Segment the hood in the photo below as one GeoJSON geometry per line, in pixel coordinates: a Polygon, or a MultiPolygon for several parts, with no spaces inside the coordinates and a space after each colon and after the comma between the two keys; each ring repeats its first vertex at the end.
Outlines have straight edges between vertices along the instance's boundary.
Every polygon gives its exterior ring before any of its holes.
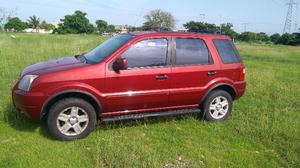
{"type": "Polygon", "coordinates": [[[87,65],[86,63],[82,62],[74,57],[75,56],[67,56],[69,57],[64,57],[56,59],[43,62],[38,62],[40,63],[33,64],[25,68],[21,74],[21,77],[25,76],[23,75],[32,74],[39,75],[49,73],[70,69],[87,65]]]}

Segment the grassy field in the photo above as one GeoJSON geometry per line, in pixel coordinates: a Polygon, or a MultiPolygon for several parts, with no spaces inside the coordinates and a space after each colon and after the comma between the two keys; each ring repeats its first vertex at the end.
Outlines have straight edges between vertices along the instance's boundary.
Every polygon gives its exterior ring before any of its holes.
{"type": "Polygon", "coordinates": [[[193,116],[187,116],[123,122],[108,123],[99,125],[93,133],[85,139],[71,142],[63,142],[52,140],[42,124],[17,115],[11,103],[11,88],[18,75],[23,68],[32,63],[62,56],[78,54],[87,51],[103,41],[104,37],[77,35],[54,35],[14,34],[16,38],[11,38],[9,34],[0,33],[0,80],[0,91],[1,95],[0,108],[0,167],[134,167],[300,167],[300,47],[296,47],[250,44],[237,44],[246,65],[248,85],[246,95],[235,103],[232,115],[228,121],[221,123],[210,123],[198,120],[193,116]]]}

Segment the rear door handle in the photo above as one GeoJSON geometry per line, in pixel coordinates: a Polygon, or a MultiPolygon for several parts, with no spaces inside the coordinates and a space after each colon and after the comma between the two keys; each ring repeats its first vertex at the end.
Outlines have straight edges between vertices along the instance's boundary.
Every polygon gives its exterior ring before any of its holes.
{"type": "Polygon", "coordinates": [[[164,80],[168,79],[168,76],[166,75],[157,75],[156,78],[156,80],[164,80]]]}
{"type": "Polygon", "coordinates": [[[215,71],[211,71],[207,73],[209,77],[210,76],[214,76],[218,73],[215,71]]]}

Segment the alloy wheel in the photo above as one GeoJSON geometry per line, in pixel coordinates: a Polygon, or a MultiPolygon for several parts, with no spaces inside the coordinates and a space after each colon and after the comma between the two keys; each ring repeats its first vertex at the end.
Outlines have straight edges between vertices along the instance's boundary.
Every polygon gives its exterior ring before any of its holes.
{"type": "Polygon", "coordinates": [[[74,107],[69,107],[60,112],[57,118],[57,122],[56,122],[58,130],[63,134],[69,136],[75,136],[81,134],[87,127],[89,121],[89,117],[86,111],[79,107],[72,106],[74,107]]]}

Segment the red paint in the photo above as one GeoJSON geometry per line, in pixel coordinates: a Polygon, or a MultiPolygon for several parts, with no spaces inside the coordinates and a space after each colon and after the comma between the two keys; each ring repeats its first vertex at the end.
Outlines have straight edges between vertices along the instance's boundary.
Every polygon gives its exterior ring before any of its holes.
{"type": "Polygon", "coordinates": [[[105,116],[110,115],[118,115],[126,113],[136,113],[183,108],[192,108],[197,106],[209,90],[221,84],[226,84],[233,87],[236,93],[237,98],[243,95],[246,85],[244,77],[244,66],[242,63],[228,64],[223,64],[212,42],[212,39],[230,39],[226,36],[220,35],[211,35],[184,33],[141,33],[136,35],[133,39],[118,49],[110,56],[102,62],[94,65],[83,63],[73,57],[69,57],[35,64],[25,68],[21,75],[31,74],[40,75],[34,81],[29,92],[22,91],[18,89],[18,81],[13,88],[13,97],[14,103],[17,108],[33,118],[38,119],[41,117],[41,110],[45,103],[55,95],[62,92],[75,90],[88,93],[98,100],[102,108],[101,115],[105,116]],[[211,53],[214,63],[210,65],[187,66],[177,67],[172,65],[161,68],[138,69],[114,71],[111,67],[114,60],[122,53],[132,45],[141,40],[151,38],[160,38],[158,37],[171,38],[199,38],[205,41],[211,53]],[[164,75],[169,77],[165,80],[157,80],[155,76],[164,75]],[[217,75],[208,77],[207,72],[216,71],[217,75]]]}

